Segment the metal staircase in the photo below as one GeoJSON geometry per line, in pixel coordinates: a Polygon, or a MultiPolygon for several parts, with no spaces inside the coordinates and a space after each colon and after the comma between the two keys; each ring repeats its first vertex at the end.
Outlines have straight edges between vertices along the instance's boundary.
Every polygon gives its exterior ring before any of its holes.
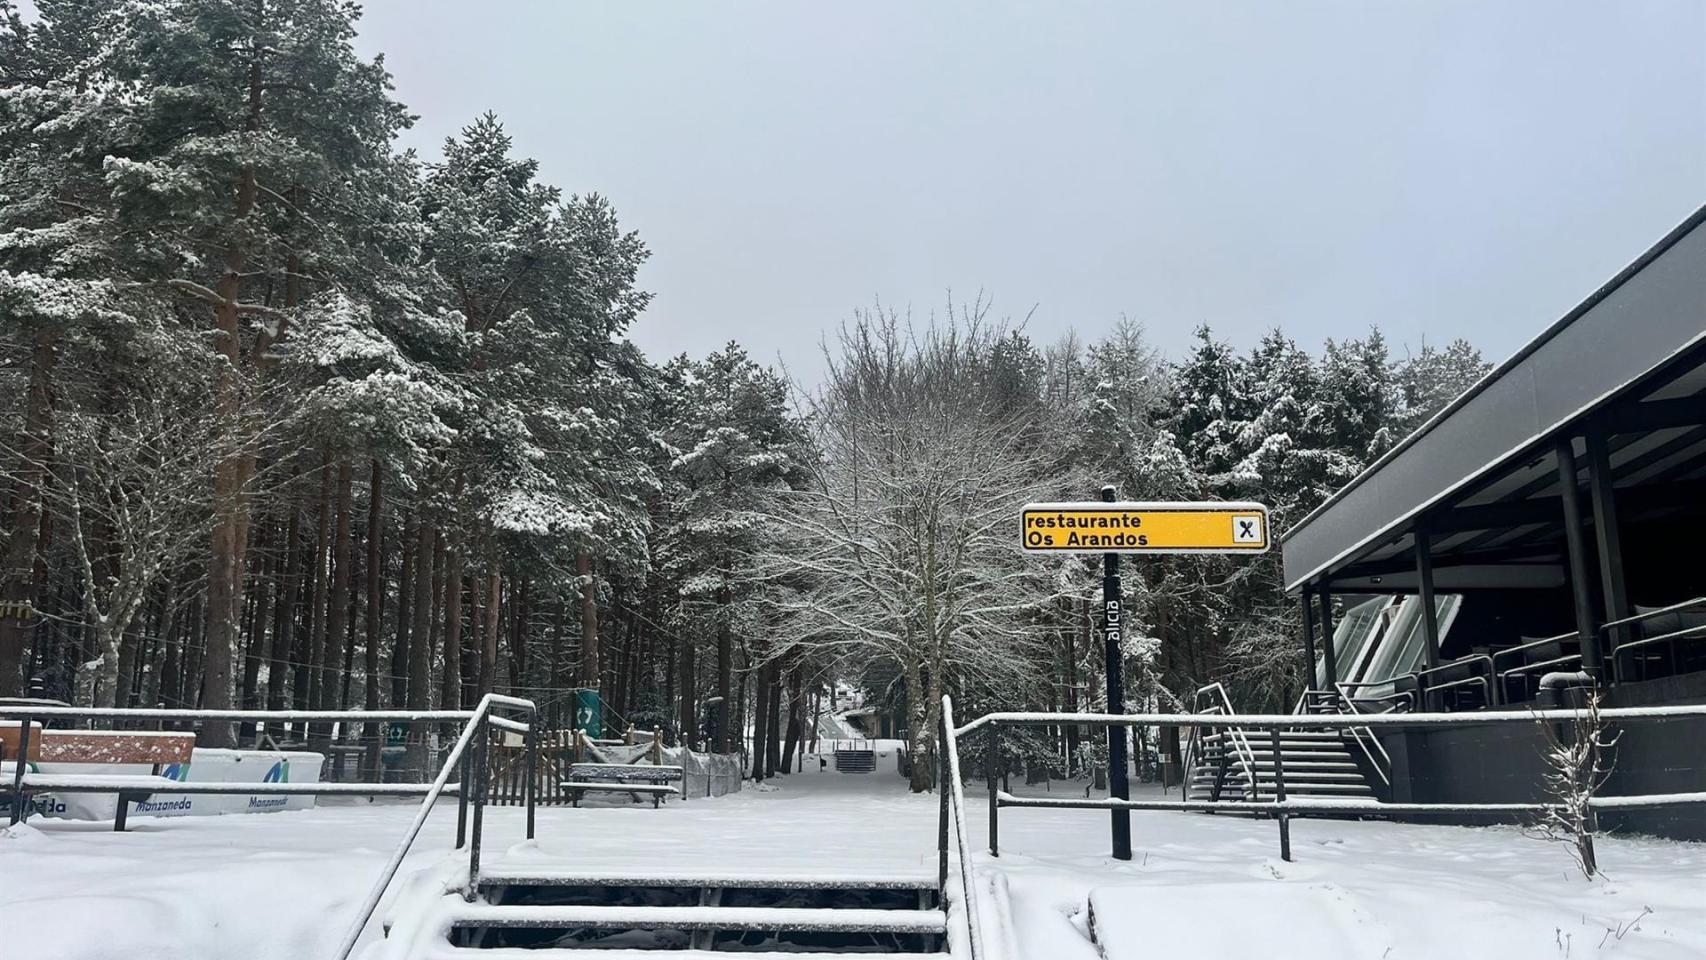
{"type": "Polygon", "coordinates": [[[666,957],[680,960],[742,952],[823,958],[881,955],[911,957],[940,956],[945,947],[946,916],[939,904],[936,878],[866,878],[601,876],[537,871],[481,875],[471,902],[451,892],[426,912],[433,918],[407,955],[428,960],[498,960],[561,957],[607,960],[666,957]]]}
{"type": "MultiPolygon", "coordinates": [[[[1283,769],[1287,798],[1317,797],[1361,799],[1386,799],[1384,753],[1370,731],[1349,725],[1341,730],[1282,730],[1277,737],[1277,767],[1283,769]]],[[[1277,797],[1276,742],[1271,733],[1247,731],[1235,727],[1222,730],[1200,729],[1188,745],[1186,799],[1218,802],[1271,800],[1277,797]]],[[[1234,712],[1223,688],[1217,683],[1198,690],[1195,713],[1230,714],[1234,712]]],[[[1302,711],[1321,714],[1350,713],[1340,697],[1307,695],[1299,704],[1302,711]]]]}

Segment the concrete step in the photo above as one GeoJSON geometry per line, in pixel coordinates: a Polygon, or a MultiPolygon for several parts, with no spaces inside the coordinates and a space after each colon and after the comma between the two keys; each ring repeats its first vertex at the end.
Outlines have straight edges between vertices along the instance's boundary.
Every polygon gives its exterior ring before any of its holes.
{"type": "Polygon", "coordinates": [[[531,928],[613,930],[693,930],[945,934],[945,915],[939,910],[816,909],[797,908],[687,906],[680,907],[618,906],[504,906],[476,902],[453,906],[442,915],[453,928],[531,928]]]}
{"type": "MultiPolygon", "coordinates": [[[[671,949],[578,948],[462,947],[447,944],[433,948],[422,960],[560,960],[727,960],[731,957],[740,957],[744,953],[730,950],[671,949]]],[[[944,960],[946,953],[902,953],[828,953],[816,951],[784,952],[768,948],[757,956],[775,958],[801,957],[810,960],[944,960]]]]}

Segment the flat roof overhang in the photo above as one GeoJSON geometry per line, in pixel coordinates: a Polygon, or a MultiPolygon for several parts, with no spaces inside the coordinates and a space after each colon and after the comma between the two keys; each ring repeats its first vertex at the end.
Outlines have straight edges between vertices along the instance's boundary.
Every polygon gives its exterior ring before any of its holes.
{"type": "Polygon", "coordinates": [[[1338,590],[1415,591],[1414,530],[1426,515],[1438,589],[1557,586],[1563,582],[1563,565],[1546,534],[1561,527],[1554,445],[1591,419],[1622,435],[1611,459],[1619,491],[1635,485],[1693,479],[1706,470],[1706,430],[1700,429],[1706,386],[1706,208],[1702,208],[1599,290],[1503,363],[1283,535],[1281,542],[1286,589],[1327,584],[1338,590]]]}

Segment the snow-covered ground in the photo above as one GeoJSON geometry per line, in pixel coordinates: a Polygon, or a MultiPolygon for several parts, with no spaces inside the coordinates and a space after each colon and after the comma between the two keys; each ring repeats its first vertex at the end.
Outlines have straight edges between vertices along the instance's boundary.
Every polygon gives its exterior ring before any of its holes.
{"type": "MultiPolygon", "coordinates": [[[[412,817],[414,806],[390,802],[323,805],[313,810],[258,815],[165,819],[133,816],[128,833],[113,834],[110,823],[40,820],[15,828],[0,827],[0,958],[63,960],[320,960],[335,948],[356,908],[412,817]]],[[[595,800],[580,808],[539,808],[536,844],[525,844],[522,809],[491,806],[486,816],[485,864],[492,869],[553,864],[579,871],[729,875],[839,873],[888,876],[935,876],[936,808],[933,798],[909,796],[890,759],[887,773],[854,776],[808,772],[778,781],[779,789],[748,789],[726,797],[671,802],[662,808],[595,800]]],[[[438,865],[448,856],[454,839],[455,803],[446,801],[434,810],[402,873],[438,865]]]]}
{"type": "MultiPolygon", "coordinates": [[[[1234,957],[1267,960],[1366,958],[1373,960],[1551,960],[1600,956],[1657,960],[1706,957],[1706,845],[1641,839],[1602,839],[1597,849],[1606,878],[1585,881],[1563,847],[1526,837],[1517,827],[1472,828],[1347,821],[1293,820],[1293,863],[1280,860],[1274,821],[1166,812],[1131,814],[1134,856],[1130,864],[1111,860],[1108,812],[1008,808],[1001,812],[1001,852],[997,868],[1005,879],[1021,957],[1055,960],[1094,960],[1099,955],[1086,936],[1090,901],[1107,960],[1159,957],[1234,957]]],[[[976,815],[985,793],[975,786],[966,799],[976,815]]],[[[973,844],[984,843],[983,820],[973,815],[973,844]]],[[[1056,784],[1056,795],[1082,795],[1084,788],[1056,784]]]]}
{"type": "MultiPolygon", "coordinates": [[[[1279,861],[1273,822],[1175,813],[1133,813],[1134,860],[1126,865],[1107,858],[1108,815],[1102,811],[1006,810],[1002,814],[1002,857],[975,861],[994,890],[1004,888],[1019,957],[1037,960],[1095,960],[1085,909],[1092,902],[1108,960],[1155,957],[1340,958],[1674,958],[1706,956],[1706,846],[1643,840],[1602,840],[1599,854],[1610,879],[1583,881],[1562,848],[1526,838],[1519,831],[1304,820],[1293,824],[1295,863],[1279,861]]],[[[44,821],[0,833],[0,955],[61,960],[308,960],[326,955],[410,817],[410,806],[386,803],[327,805],[311,811],[211,818],[133,819],[132,833],[116,835],[104,824],[44,821]]],[[[936,805],[932,796],[910,796],[891,766],[867,777],[817,773],[778,780],[779,788],[670,805],[540,809],[537,844],[523,844],[521,810],[493,807],[488,813],[487,866],[620,873],[935,876],[936,805]]],[[[432,817],[404,871],[444,864],[454,833],[454,804],[432,817]]],[[[982,789],[968,791],[973,844],[984,842],[982,789]]]]}

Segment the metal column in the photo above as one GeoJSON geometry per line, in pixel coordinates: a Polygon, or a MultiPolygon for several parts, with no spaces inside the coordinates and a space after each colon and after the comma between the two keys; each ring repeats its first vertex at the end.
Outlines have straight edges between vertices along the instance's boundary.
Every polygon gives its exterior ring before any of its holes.
{"type": "Polygon", "coordinates": [[[1315,629],[1312,593],[1306,588],[1300,594],[1305,662],[1304,676],[1304,687],[1306,691],[1315,689],[1318,682],[1317,669],[1317,656],[1315,642],[1315,629]]]}
{"type": "Polygon", "coordinates": [[[1566,537],[1577,630],[1580,641],[1583,671],[1598,679],[1602,674],[1600,653],[1596,639],[1596,628],[1588,582],[1588,569],[1585,538],[1582,526],[1576,459],[1572,439],[1566,438],[1559,441],[1555,447],[1562,498],[1563,522],[1566,537]]]}
{"type": "Polygon", "coordinates": [[[1430,537],[1426,530],[1418,525],[1414,533],[1418,580],[1418,592],[1424,627],[1426,662],[1429,669],[1437,668],[1441,663],[1437,613],[1434,592],[1434,581],[1430,537]]]}
{"type": "MultiPolygon", "coordinates": [[[[1604,430],[1594,426],[1586,434],[1586,454],[1600,575],[1607,621],[1627,618],[1632,612],[1627,597],[1613,474],[1610,466],[1608,446],[1604,430]]],[[[1627,627],[1615,627],[1608,639],[1612,650],[1628,637],[1627,627]]]]}
{"type": "Polygon", "coordinates": [[[1336,653],[1334,639],[1334,628],[1331,593],[1324,585],[1318,592],[1322,635],[1326,670],[1326,687],[1330,690],[1336,689],[1339,678],[1336,660],[1336,653]]]}

